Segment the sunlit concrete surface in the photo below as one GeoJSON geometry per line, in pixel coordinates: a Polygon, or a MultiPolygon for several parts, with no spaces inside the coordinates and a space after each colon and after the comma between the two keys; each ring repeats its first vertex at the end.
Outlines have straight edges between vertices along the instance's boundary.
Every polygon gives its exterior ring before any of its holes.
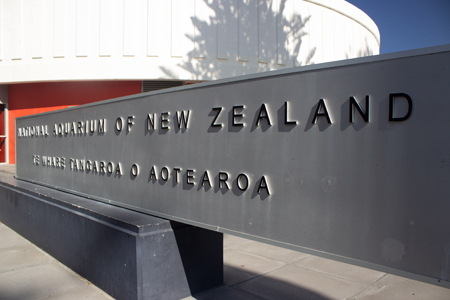
{"type": "Polygon", "coordinates": [[[186,299],[211,300],[226,300],[230,299],[239,300],[267,300],[290,299],[294,300],[303,299],[327,300],[336,299],[359,300],[401,300],[405,299],[438,300],[450,300],[450,289],[440,287],[381,272],[355,266],[264,244],[233,236],[224,235],[224,273],[225,281],[224,286],[186,299]]]}

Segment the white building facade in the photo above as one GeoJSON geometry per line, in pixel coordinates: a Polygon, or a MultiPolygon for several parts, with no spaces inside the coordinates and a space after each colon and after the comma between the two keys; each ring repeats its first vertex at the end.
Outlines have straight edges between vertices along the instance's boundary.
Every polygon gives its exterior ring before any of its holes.
{"type": "Polygon", "coordinates": [[[251,73],[377,54],[380,40],[377,26],[366,14],[352,5],[341,0],[132,0],[0,0],[0,83],[7,83],[55,80],[166,79],[195,80],[209,80],[251,73]]]}
{"type": "MultiPolygon", "coordinates": [[[[380,47],[380,37],[377,25],[363,12],[344,0],[0,0],[0,96],[5,110],[3,116],[8,118],[0,129],[0,138],[6,139],[9,133],[9,141],[5,142],[3,152],[13,156],[14,118],[22,115],[82,104],[87,101],[77,101],[77,97],[83,97],[91,102],[141,92],[143,81],[157,84],[160,80],[172,81],[176,84],[185,84],[259,72],[378,54],[380,47]],[[65,89],[57,83],[76,83],[82,91],[73,93],[69,100],[52,99],[52,91],[65,89]],[[37,89],[44,91],[41,96],[33,92],[37,89]],[[34,104],[30,104],[29,97],[35,97],[34,104]],[[116,84],[112,90],[107,84],[116,84]],[[96,89],[95,83],[102,85],[96,89]],[[121,91],[120,84],[126,87],[121,91]]],[[[8,155],[2,160],[8,161],[8,155]]]]}

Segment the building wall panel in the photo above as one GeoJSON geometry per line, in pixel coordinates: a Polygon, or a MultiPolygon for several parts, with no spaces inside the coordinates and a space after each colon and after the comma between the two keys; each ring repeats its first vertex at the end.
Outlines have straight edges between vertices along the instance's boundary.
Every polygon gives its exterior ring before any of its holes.
{"type": "Polygon", "coordinates": [[[277,14],[277,23],[276,27],[277,33],[277,64],[281,66],[292,66],[292,60],[291,62],[292,55],[291,51],[293,39],[293,29],[291,25],[294,15],[294,0],[276,0],[277,14]]]}
{"type": "Polygon", "coordinates": [[[89,27],[90,23],[89,16],[90,13],[89,0],[77,0],[76,3],[76,56],[79,57],[88,56],[89,50],[89,27]]]}
{"type": "Polygon", "coordinates": [[[317,5],[313,4],[308,4],[310,17],[309,22],[309,32],[308,36],[309,42],[309,48],[313,53],[310,60],[305,64],[315,64],[323,62],[323,25],[324,27],[323,13],[324,9],[317,5]]]}
{"type": "Polygon", "coordinates": [[[44,50],[43,52],[44,46],[44,29],[45,9],[45,5],[44,0],[36,0],[31,2],[31,54],[32,58],[43,58],[44,50]]]}
{"type": "Polygon", "coordinates": [[[213,59],[217,50],[217,18],[216,14],[217,10],[217,1],[195,0],[195,9],[194,13],[195,15],[192,21],[194,26],[194,57],[199,58],[204,58],[208,57],[212,55],[213,59]]]}
{"type": "Polygon", "coordinates": [[[356,57],[363,56],[364,46],[364,42],[361,38],[361,29],[356,22],[353,21],[352,24],[353,33],[352,36],[353,37],[352,41],[353,49],[352,57],[356,57]]]}
{"type": "Polygon", "coordinates": [[[66,0],[53,0],[53,12],[54,10],[53,17],[53,56],[56,58],[64,57],[66,49],[66,39],[67,35],[66,28],[67,12],[66,8],[67,4],[66,5],[66,0]]]}
{"type": "Polygon", "coordinates": [[[171,30],[172,28],[171,37],[171,57],[182,57],[193,51],[194,47],[194,26],[192,22],[192,18],[194,17],[194,0],[172,0],[172,7],[171,30]]]}
{"type": "Polygon", "coordinates": [[[238,16],[238,0],[218,0],[217,10],[216,14],[217,18],[218,33],[217,54],[217,59],[229,59],[233,60],[237,59],[238,43],[237,39],[239,27],[238,16]]]}
{"type": "Polygon", "coordinates": [[[323,34],[322,32],[323,38],[323,62],[328,62],[334,60],[335,49],[334,28],[334,19],[335,15],[328,9],[324,9],[322,14],[323,18],[323,28],[322,26],[323,34]]]}
{"type": "Polygon", "coordinates": [[[277,32],[277,2],[273,0],[259,0],[258,5],[258,62],[263,63],[268,63],[276,57],[276,48],[277,40],[276,36],[277,32]]]}
{"type": "Polygon", "coordinates": [[[372,21],[358,9],[345,2],[297,0],[173,0],[169,1],[139,0],[1,0],[2,6],[0,37],[3,41],[0,50],[1,57],[0,82],[10,83],[17,82],[66,80],[159,79],[206,80],[335,60],[379,53],[378,32],[372,21]]]}
{"type": "Polygon", "coordinates": [[[162,12],[161,14],[162,8],[160,5],[161,1],[157,0],[148,0],[147,5],[147,56],[156,57],[160,55],[160,46],[159,46],[162,41],[161,30],[159,24],[163,21],[159,18],[161,18],[162,12]]]}
{"type": "Polygon", "coordinates": [[[308,3],[301,1],[294,1],[294,10],[293,21],[291,21],[292,27],[291,47],[292,62],[293,66],[300,66],[310,64],[309,59],[314,53],[311,48],[310,37],[311,39],[311,28],[310,24],[312,16],[310,10],[310,6],[308,3]]]}
{"type": "Polygon", "coordinates": [[[345,17],[344,22],[344,39],[343,37],[344,43],[345,55],[345,59],[352,58],[354,53],[353,40],[353,21],[345,17]]]}
{"type": "Polygon", "coordinates": [[[23,0],[17,0],[12,2],[5,2],[5,12],[9,17],[8,23],[11,34],[11,59],[18,60],[22,59],[23,49],[23,0]]]}
{"type": "Polygon", "coordinates": [[[346,58],[345,51],[344,29],[344,23],[345,19],[344,16],[340,15],[335,15],[334,18],[334,59],[337,60],[342,60],[346,58]]]}
{"type": "Polygon", "coordinates": [[[99,46],[99,56],[111,56],[112,54],[113,27],[113,7],[109,0],[100,0],[100,16],[99,25],[100,29],[99,46]]]}
{"type": "Polygon", "coordinates": [[[239,61],[257,61],[258,43],[258,10],[257,8],[258,0],[239,0],[238,4],[239,9],[238,14],[239,25],[238,48],[239,61]]]}
{"type": "Polygon", "coordinates": [[[136,35],[138,30],[137,24],[140,14],[137,9],[138,5],[137,0],[130,0],[122,2],[124,6],[123,11],[124,24],[123,28],[124,32],[123,39],[124,37],[123,46],[123,56],[135,56],[137,48],[137,39],[136,35]]]}

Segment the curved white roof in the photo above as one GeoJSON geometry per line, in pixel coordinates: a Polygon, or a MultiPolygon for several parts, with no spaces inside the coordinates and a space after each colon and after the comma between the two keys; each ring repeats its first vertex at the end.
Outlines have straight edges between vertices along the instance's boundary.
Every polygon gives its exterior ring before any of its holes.
{"type": "Polygon", "coordinates": [[[0,83],[8,83],[69,80],[147,80],[158,79],[209,80],[283,68],[370,55],[379,53],[379,31],[374,22],[362,11],[344,0],[152,0],[77,0],[55,1],[0,0],[0,83]]]}

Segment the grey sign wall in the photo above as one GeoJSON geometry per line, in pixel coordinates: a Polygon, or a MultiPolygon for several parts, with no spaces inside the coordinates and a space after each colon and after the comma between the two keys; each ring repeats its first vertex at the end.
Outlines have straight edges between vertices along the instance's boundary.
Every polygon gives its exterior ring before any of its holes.
{"type": "Polygon", "coordinates": [[[450,139],[450,103],[447,90],[450,79],[450,46],[358,59],[242,77],[116,99],[55,112],[16,119],[17,178],[132,209],[214,230],[241,235],[290,248],[382,270],[399,273],[446,286],[450,283],[450,139]]]}

